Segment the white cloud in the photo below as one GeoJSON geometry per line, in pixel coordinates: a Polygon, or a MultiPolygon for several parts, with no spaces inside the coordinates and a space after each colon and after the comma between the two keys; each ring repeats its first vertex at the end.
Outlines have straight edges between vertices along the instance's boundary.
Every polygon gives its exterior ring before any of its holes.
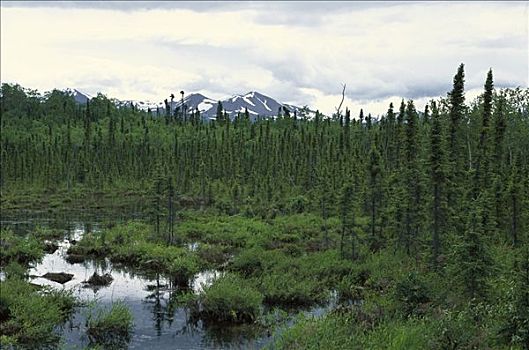
{"type": "Polygon", "coordinates": [[[451,88],[451,80],[460,62],[466,63],[467,89],[481,89],[488,68],[493,67],[497,85],[528,86],[528,3],[347,3],[311,2],[231,3],[211,4],[211,10],[203,3],[164,3],[151,5],[130,3],[130,12],[124,2],[113,6],[97,3],[71,3],[67,6],[40,4],[38,8],[26,4],[2,3],[1,20],[1,80],[45,90],[57,87],[77,87],[93,94],[99,90],[113,97],[160,100],[175,90],[198,91],[215,98],[235,93],[257,90],[283,101],[301,105],[308,104],[329,114],[340,101],[341,83],[347,83],[348,96],[344,105],[359,110],[360,106],[376,115],[386,110],[390,100],[397,105],[402,96],[420,101],[444,94],[451,88]]]}

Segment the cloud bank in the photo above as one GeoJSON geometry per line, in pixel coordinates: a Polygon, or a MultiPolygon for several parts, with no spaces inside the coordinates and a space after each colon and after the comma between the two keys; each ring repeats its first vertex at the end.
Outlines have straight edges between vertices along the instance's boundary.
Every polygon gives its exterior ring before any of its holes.
{"type": "Polygon", "coordinates": [[[99,91],[118,98],[162,100],[172,92],[181,90],[199,92],[214,98],[256,90],[288,103],[311,106],[331,114],[340,100],[341,84],[347,83],[347,105],[356,113],[360,106],[374,114],[383,113],[390,102],[398,103],[402,97],[426,102],[430,97],[445,95],[450,89],[452,77],[461,61],[466,65],[467,89],[475,92],[482,88],[487,69],[494,68],[496,86],[528,86],[529,36],[529,4],[525,2],[455,2],[219,2],[1,2],[1,80],[44,90],[56,87],[75,87],[90,93],[99,91]]]}

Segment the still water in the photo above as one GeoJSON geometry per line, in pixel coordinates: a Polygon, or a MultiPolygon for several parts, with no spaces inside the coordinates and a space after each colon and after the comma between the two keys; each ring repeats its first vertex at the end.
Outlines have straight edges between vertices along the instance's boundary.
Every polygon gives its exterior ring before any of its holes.
{"type": "MultiPolygon", "coordinates": [[[[204,325],[200,322],[191,324],[189,321],[186,308],[179,306],[176,299],[184,292],[176,286],[166,277],[159,275],[145,275],[129,267],[114,265],[108,260],[89,260],[79,263],[72,263],[66,260],[66,252],[73,241],[81,239],[84,234],[101,230],[107,224],[138,218],[134,215],[115,217],[106,217],[94,215],[86,215],[81,218],[73,216],[56,218],[40,217],[2,217],[1,222],[2,227],[11,227],[15,233],[24,234],[38,226],[44,227],[64,232],[63,238],[57,242],[58,248],[55,252],[45,255],[40,263],[30,268],[29,273],[31,282],[40,285],[45,285],[72,291],[85,305],[77,308],[72,318],[59,330],[66,349],[84,349],[89,343],[86,333],[85,319],[89,313],[97,312],[97,308],[107,308],[114,302],[119,300],[124,302],[133,314],[134,322],[133,336],[129,344],[130,349],[259,349],[271,342],[274,331],[268,332],[246,325],[238,326],[204,325]],[[95,271],[100,275],[108,273],[114,278],[109,286],[93,288],[85,283],[95,271]],[[73,274],[72,280],[62,284],[40,277],[49,272],[73,274]]],[[[189,286],[193,292],[198,293],[222,272],[208,269],[195,275],[189,286]]],[[[303,311],[299,310],[291,313],[293,317],[298,311],[312,316],[321,316],[334,307],[334,296],[328,304],[303,311]]],[[[185,244],[189,250],[195,250],[198,243],[185,244]]]]}
{"type": "MultiPolygon", "coordinates": [[[[134,332],[129,345],[129,349],[260,349],[271,340],[270,336],[249,326],[226,327],[204,326],[201,322],[189,324],[186,309],[177,305],[176,299],[183,291],[173,285],[169,279],[160,275],[145,275],[124,266],[117,266],[106,260],[90,260],[79,263],[71,263],[66,260],[66,253],[73,240],[79,240],[87,232],[96,232],[101,229],[102,224],[95,218],[81,220],[62,220],[42,218],[2,218],[2,227],[11,227],[16,233],[24,234],[38,225],[64,231],[64,238],[57,242],[59,247],[54,253],[46,254],[40,263],[30,268],[29,273],[31,282],[40,285],[45,285],[70,291],[88,306],[78,307],[72,318],[60,330],[66,349],[84,349],[89,343],[86,334],[85,320],[89,312],[96,312],[98,308],[108,308],[114,301],[121,300],[128,306],[134,317],[134,332]],[[94,288],[84,283],[95,272],[102,274],[109,273],[114,278],[109,286],[94,288]],[[73,274],[73,279],[63,284],[40,277],[49,272],[73,274]]],[[[190,283],[192,290],[198,293],[218,275],[219,271],[201,271],[190,283]]],[[[195,244],[189,244],[188,249],[196,249],[195,244]]]]}

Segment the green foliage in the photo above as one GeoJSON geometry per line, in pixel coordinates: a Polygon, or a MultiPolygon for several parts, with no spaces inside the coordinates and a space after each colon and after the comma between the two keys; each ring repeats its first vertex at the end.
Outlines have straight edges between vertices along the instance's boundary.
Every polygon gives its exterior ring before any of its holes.
{"type": "Polygon", "coordinates": [[[2,228],[0,232],[0,267],[9,263],[9,262],[14,261],[24,265],[33,262],[39,261],[44,256],[43,244],[35,238],[31,236],[25,237],[14,234],[11,230],[2,228]]]}
{"type": "Polygon", "coordinates": [[[350,273],[352,269],[352,262],[342,259],[337,251],[332,251],[313,253],[301,256],[294,256],[286,254],[278,250],[265,250],[261,248],[254,248],[242,252],[235,257],[229,268],[253,280],[263,294],[266,303],[273,305],[293,306],[298,305],[310,305],[320,301],[324,301],[328,296],[331,287],[337,284],[342,278],[350,273]]]}
{"type": "Polygon", "coordinates": [[[39,226],[38,225],[33,233],[33,234],[37,239],[42,240],[53,240],[60,239],[64,236],[64,232],[60,230],[55,230],[50,228],[39,226]]]}
{"type": "Polygon", "coordinates": [[[446,218],[446,169],[445,149],[443,139],[442,127],[438,109],[436,103],[432,101],[432,125],[430,137],[430,150],[431,154],[430,159],[431,173],[430,173],[433,198],[432,203],[432,261],[434,268],[438,268],[442,245],[442,241],[446,240],[446,224],[444,221],[446,218]]]}
{"type": "Polygon", "coordinates": [[[27,275],[27,271],[26,267],[21,265],[15,261],[11,261],[9,264],[4,267],[4,269],[5,275],[7,279],[14,278],[24,279],[27,275]]]}
{"type": "Polygon", "coordinates": [[[509,309],[508,316],[505,323],[500,331],[500,335],[511,344],[518,344],[527,349],[529,348],[529,249],[527,246],[520,255],[519,267],[516,272],[517,279],[514,286],[512,296],[512,302],[509,309]]]}
{"type": "Polygon", "coordinates": [[[45,288],[39,291],[27,282],[15,276],[0,283],[0,334],[3,343],[12,343],[25,348],[33,348],[37,344],[43,347],[56,345],[61,337],[54,330],[69,318],[73,311],[76,302],[73,293],[45,288]]]}
{"type": "Polygon", "coordinates": [[[488,278],[492,273],[492,265],[493,261],[491,257],[487,241],[483,233],[483,209],[481,200],[477,200],[472,203],[467,228],[463,234],[459,242],[454,245],[454,257],[451,268],[453,274],[459,282],[457,285],[462,286],[463,293],[470,299],[482,299],[487,296],[488,286],[488,278]]]}
{"type": "Polygon", "coordinates": [[[357,328],[364,316],[360,315],[354,311],[347,310],[330,314],[319,319],[302,317],[297,321],[295,325],[279,335],[269,349],[396,349],[419,349],[432,348],[432,340],[436,326],[429,321],[412,319],[403,322],[395,321],[385,321],[364,332],[357,328]]]}
{"type": "Polygon", "coordinates": [[[412,272],[404,279],[398,282],[395,289],[395,296],[402,306],[403,311],[406,316],[423,313],[426,306],[425,304],[431,301],[430,292],[426,283],[422,280],[418,274],[412,272]]]}
{"type": "Polygon", "coordinates": [[[91,310],[87,318],[86,324],[87,328],[87,334],[91,344],[93,344],[104,347],[106,349],[120,349],[127,348],[127,344],[131,339],[133,328],[133,317],[126,305],[119,301],[112,304],[110,308],[104,309],[91,310]]]}
{"type": "Polygon", "coordinates": [[[199,299],[201,306],[199,317],[207,321],[211,321],[235,323],[240,323],[255,322],[262,312],[262,306],[263,296],[249,283],[233,274],[226,274],[216,279],[200,296],[199,299]]]}

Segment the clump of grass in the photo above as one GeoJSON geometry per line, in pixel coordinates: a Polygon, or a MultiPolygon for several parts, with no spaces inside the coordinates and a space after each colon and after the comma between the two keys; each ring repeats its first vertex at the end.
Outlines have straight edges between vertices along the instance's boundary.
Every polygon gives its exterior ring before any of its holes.
{"type": "Polygon", "coordinates": [[[38,288],[31,285],[26,281],[16,277],[12,277],[0,283],[0,336],[2,340],[2,345],[13,344],[21,348],[34,347],[36,343],[43,348],[55,346],[60,338],[54,331],[56,327],[63,323],[70,317],[76,304],[76,300],[71,292],[54,290],[50,288],[38,288]]]}
{"type": "Polygon", "coordinates": [[[188,241],[199,241],[214,245],[219,245],[230,246],[236,248],[241,248],[252,244],[253,239],[269,231],[271,227],[264,222],[256,219],[251,219],[236,215],[232,216],[196,216],[182,222],[177,229],[177,235],[188,241]]]}
{"type": "Polygon", "coordinates": [[[119,301],[111,305],[110,309],[100,309],[94,314],[92,311],[87,318],[87,333],[90,343],[97,346],[101,346],[106,349],[115,349],[126,348],[128,342],[130,341],[133,329],[133,317],[126,305],[123,302],[119,301]]]}
{"type": "Polygon", "coordinates": [[[437,347],[434,341],[435,330],[438,325],[435,320],[427,319],[401,319],[383,320],[378,323],[367,322],[371,325],[365,328],[368,316],[354,308],[352,309],[337,310],[319,318],[300,315],[293,326],[277,334],[269,349],[362,349],[392,349],[397,350],[442,348],[442,346],[437,347]]]}
{"type": "Polygon", "coordinates": [[[34,231],[33,234],[35,237],[41,240],[56,240],[61,239],[64,235],[64,231],[40,226],[37,226],[34,231]]]}
{"type": "Polygon", "coordinates": [[[190,253],[185,252],[168,263],[167,268],[167,272],[177,284],[183,286],[187,286],[190,280],[195,274],[199,272],[199,263],[195,255],[190,253]]]}
{"type": "Polygon", "coordinates": [[[4,266],[13,261],[17,262],[23,265],[25,265],[31,262],[39,261],[44,256],[44,245],[35,238],[30,236],[28,237],[16,235],[9,229],[0,229],[0,266],[4,266]]]}
{"type": "Polygon", "coordinates": [[[202,265],[206,268],[216,268],[220,266],[226,262],[229,257],[230,247],[223,245],[213,245],[204,243],[199,245],[197,250],[197,254],[202,265]]]}
{"type": "Polygon", "coordinates": [[[228,266],[230,270],[235,271],[246,277],[253,277],[261,275],[266,271],[269,271],[279,264],[287,258],[283,253],[278,250],[265,250],[259,247],[255,247],[241,251],[228,266]]]}
{"type": "Polygon", "coordinates": [[[270,275],[263,275],[259,280],[260,290],[262,290],[265,298],[264,301],[269,305],[276,305],[288,307],[307,306],[315,303],[324,299],[324,293],[320,290],[318,290],[318,285],[317,281],[311,280],[306,280],[294,274],[272,274],[270,275]]]}
{"type": "Polygon", "coordinates": [[[244,251],[237,255],[229,266],[230,270],[235,271],[252,280],[264,296],[265,302],[270,305],[298,306],[309,305],[326,300],[329,293],[344,276],[350,274],[353,264],[348,260],[342,259],[337,251],[330,251],[313,253],[300,256],[292,256],[279,249],[265,250],[259,247],[255,247],[244,251]]]}
{"type": "Polygon", "coordinates": [[[26,268],[15,261],[12,261],[4,267],[4,271],[7,279],[14,278],[25,279],[27,276],[27,270],[26,268]]]}
{"type": "Polygon", "coordinates": [[[210,287],[206,288],[199,298],[199,302],[201,306],[198,317],[206,321],[210,321],[234,323],[252,323],[262,314],[262,307],[263,295],[258,291],[247,281],[233,274],[227,274],[216,279],[210,287]]]}

